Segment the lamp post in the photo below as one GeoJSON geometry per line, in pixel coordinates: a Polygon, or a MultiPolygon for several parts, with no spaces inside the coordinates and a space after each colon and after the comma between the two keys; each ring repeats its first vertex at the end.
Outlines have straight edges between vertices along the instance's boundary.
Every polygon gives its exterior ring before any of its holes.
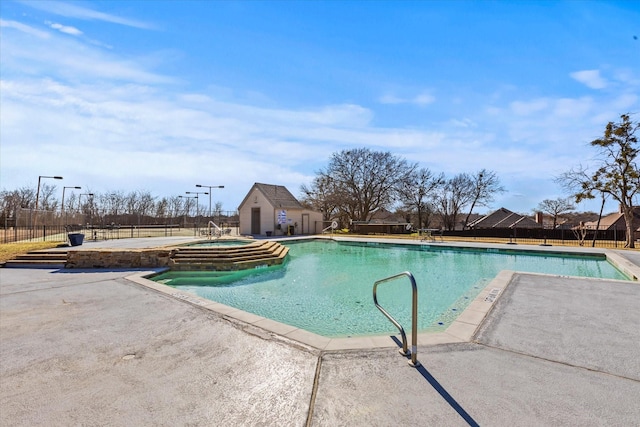
{"type": "Polygon", "coordinates": [[[82,193],[80,194],[79,195],[79,211],[81,212],[82,207],[81,202],[81,196],[85,195],[86,196],[91,197],[95,195],[92,193],[82,193]]]}
{"type": "Polygon", "coordinates": [[[34,228],[37,224],[38,209],[39,203],[39,194],[40,190],[41,180],[43,178],[57,179],[61,180],[64,178],[61,176],[39,176],[38,179],[37,193],[36,198],[35,209],[34,222],[33,220],[34,228]]]}
{"type": "Polygon", "coordinates": [[[186,194],[195,194],[196,202],[196,207],[197,211],[196,216],[196,221],[198,221],[199,213],[199,203],[198,196],[201,194],[207,195],[210,193],[206,192],[191,192],[187,191],[186,194]]]}
{"type": "Polygon", "coordinates": [[[224,185],[215,186],[211,186],[205,185],[196,184],[196,187],[201,188],[208,188],[209,190],[209,215],[210,221],[212,217],[211,206],[211,197],[212,189],[215,188],[220,188],[220,189],[224,188],[224,185]]]}
{"type": "Polygon", "coordinates": [[[63,220],[66,224],[66,220],[64,218],[65,209],[64,205],[65,195],[65,191],[67,188],[76,189],[81,189],[81,187],[79,186],[64,186],[63,189],[62,196],[61,211],[61,215],[63,219],[63,220]]]}
{"type": "Polygon", "coordinates": [[[61,180],[64,178],[61,176],[39,176],[38,179],[38,184],[37,191],[35,209],[37,213],[39,202],[39,195],[41,180],[42,178],[46,178],[57,179],[61,180]]]}

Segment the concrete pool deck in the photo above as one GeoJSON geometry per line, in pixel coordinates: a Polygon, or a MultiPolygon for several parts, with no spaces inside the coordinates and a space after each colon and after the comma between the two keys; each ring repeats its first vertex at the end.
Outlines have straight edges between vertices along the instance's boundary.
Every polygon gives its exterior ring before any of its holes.
{"type": "MultiPolygon", "coordinates": [[[[640,415],[640,285],[634,282],[509,273],[509,285],[504,288],[489,313],[469,340],[439,344],[418,339],[418,359],[423,366],[413,369],[394,347],[392,339],[386,347],[343,350],[318,347],[214,311],[195,302],[167,295],[127,278],[150,271],[11,269],[0,269],[0,425],[280,425],[295,426],[378,425],[637,425],[640,415]]],[[[86,243],[77,250],[101,247],[154,247],[195,240],[191,238],[149,238],[86,243]]],[[[640,253],[633,251],[609,251],[629,268],[640,272],[640,253]]],[[[584,252],[589,249],[562,248],[543,249],[584,252]]]]}

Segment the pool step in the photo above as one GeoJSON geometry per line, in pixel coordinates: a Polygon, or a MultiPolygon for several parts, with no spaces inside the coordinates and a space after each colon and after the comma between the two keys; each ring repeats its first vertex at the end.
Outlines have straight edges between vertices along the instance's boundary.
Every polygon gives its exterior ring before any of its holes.
{"type": "Polygon", "coordinates": [[[41,251],[33,251],[17,256],[13,259],[6,261],[3,266],[9,268],[64,268],[67,261],[67,251],[39,250],[41,251]]]}
{"type": "Polygon", "coordinates": [[[176,249],[171,256],[170,267],[174,270],[218,270],[225,271],[245,269],[281,264],[288,253],[288,248],[277,242],[267,241],[253,243],[242,246],[216,247],[202,247],[180,248],[176,249]]]}
{"type": "Polygon", "coordinates": [[[235,256],[260,252],[266,252],[271,251],[273,247],[282,246],[276,242],[257,242],[241,246],[199,247],[191,247],[179,248],[175,250],[175,257],[187,257],[194,256],[198,257],[205,256],[209,256],[213,257],[218,256],[224,257],[235,256]]]}

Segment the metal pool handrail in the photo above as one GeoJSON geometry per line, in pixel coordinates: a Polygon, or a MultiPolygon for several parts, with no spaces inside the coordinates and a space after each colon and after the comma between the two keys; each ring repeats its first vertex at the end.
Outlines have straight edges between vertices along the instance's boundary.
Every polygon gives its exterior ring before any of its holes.
{"type": "Polygon", "coordinates": [[[407,271],[376,281],[373,287],[373,298],[375,306],[398,328],[402,337],[402,343],[403,347],[399,352],[405,356],[412,355],[409,364],[414,367],[420,366],[420,362],[417,359],[417,286],[413,275],[410,272],[407,271]],[[412,345],[411,352],[408,351],[406,335],[404,329],[384,308],[380,306],[377,300],[377,286],[382,283],[394,280],[403,276],[407,276],[410,280],[412,288],[412,345]]]}
{"type": "Polygon", "coordinates": [[[213,234],[211,231],[212,225],[216,230],[216,234],[219,238],[222,234],[222,229],[212,221],[209,221],[208,226],[208,235],[210,240],[213,236],[213,234]]]}
{"type": "Polygon", "coordinates": [[[333,230],[334,230],[338,227],[338,223],[335,221],[333,221],[330,225],[322,230],[322,234],[323,234],[330,229],[333,235],[333,230]]]}

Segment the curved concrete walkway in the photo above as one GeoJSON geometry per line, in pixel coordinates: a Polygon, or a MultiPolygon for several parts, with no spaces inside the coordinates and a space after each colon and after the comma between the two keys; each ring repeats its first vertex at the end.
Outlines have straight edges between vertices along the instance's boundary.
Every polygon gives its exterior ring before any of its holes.
{"type": "MultiPolygon", "coordinates": [[[[421,368],[411,368],[395,349],[325,351],[308,346],[181,299],[174,298],[126,279],[132,271],[15,269],[0,269],[0,425],[24,426],[45,425],[257,425],[261,426],[516,425],[593,425],[624,426],[637,425],[640,418],[640,283],[583,279],[516,273],[470,342],[418,346],[421,368]]],[[[128,246],[175,244],[176,240],[123,240],[98,243],[128,246]]],[[[640,253],[619,251],[619,255],[638,267],[640,253]]]]}

